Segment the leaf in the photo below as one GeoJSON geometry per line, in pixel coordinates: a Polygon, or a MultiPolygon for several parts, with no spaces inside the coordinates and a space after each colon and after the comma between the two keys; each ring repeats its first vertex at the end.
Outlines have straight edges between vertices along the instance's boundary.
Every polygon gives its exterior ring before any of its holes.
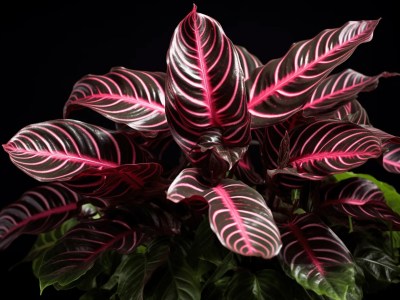
{"type": "Polygon", "coordinates": [[[129,135],[121,132],[113,132],[101,127],[70,119],[61,119],[29,125],[20,130],[7,144],[3,145],[4,149],[10,156],[11,161],[21,170],[38,181],[65,181],[90,168],[97,170],[117,167],[123,164],[132,164],[146,162],[149,158],[149,154],[135,144],[129,135]]]}
{"type": "Polygon", "coordinates": [[[213,187],[208,187],[200,183],[198,179],[198,170],[191,168],[187,168],[180,173],[170,186],[167,192],[167,198],[172,201],[177,202],[196,196],[202,197],[208,201],[209,207],[209,218],[211,228],[217,236],[222,245],[236,253],[247,256],[258,256],[268,259],[274,257],[279,253],[281,246],[279,232],[274,222],[271,210],[268,208],[263,197],[254,189],[240,181],[229,179],[224,179],[217,185],[213,187]]]}
{"type": "Polygon", "coordinates": [[[390,139],[383,144],[384,150],[381,162],[382,165],[385,170],[391,173],[398,174],[400,174],[400,140],[396,137],[391,139],[390,139]]]}
{"type": "Polygon", "coordinates": [[[393,257],[389,254],[387,250],[382,243],[382,241],[376,241],[364,239],[364,240],[358,243],[357,244],[353,254],[357,263],[364,271],[369,273],[374,279],[381,282],[392,283],[400,283],[400,266],[397,259],[393,257]]]}
{"type": "Polygon", "coordinates": [[[400,230],[400,216],[391,210],[389,206],[386,205],[384,195],[377,185],[371,181],[366,179],[354,177],[355,178],[349,178],[325,187],[325,189],[321,191],[321,203],[319,208],[326,212],[332,209],[342,214],[352,217],[357,220],[382,221],[390,223],[389,227],[395,230],[400,230]]]}
{"type": "Polygon", "coordinates": [[[87,75],[78,81],[74,86],[71,94],[67,102],[64,107],[64,118],[68,118],[71,112],[75,109],[85,107],[91,109],[117,123],[125,124],[134,129],[140,132],[155,132],[168,130],[164,107],[165,103],[165,93],[164,89],[165,79],[165,73],[159,72],[149,72],[132,70],[122,67],[114,67],[106,75],[87,75]]]}
{"type": "MultiPolygon", "coordinates": [[[[335,119],[352,122],[353,123],[361,125],[371,125],[369,119],[368,115],[366,111],[362,106],[358,100],[355,99],[341,106],[335,111],[333,113],[332,117],[335,119]]],[[[368,129],[370,129],[369,126],[368,129]]]]}
{"type": "Polygon", "coordinates": [[[359,45],[371,40],[375,28],[380,20],[365,20],[361,21],[349,21],[339,28],[327,29],[321,32],[314,38],[294,43],[287,53],[281,58],[272,60],[252,73],[251,78],[246,82],[249,93],[248,109],[252,117],[251,124],[252,128],[256,128],[274,124],[283,121],[300,110],[310,95],[317,87],[320,82],[337,66],[347,60],[359,45]]]}
{"type": "Polygon", "coordinates": [[[278,169],[270,172],[271,175],[278,173],[287,173],[314,180],[321,179],[329,175],[343,172],[357,167],[363,164],[370,159],[379,157],[381,154],[381,144],[380,139],[367,129],[349,122],[326,120],[317,120],[313,122],[295,127],[289,134],[290,138],[290,150],[288,166],[283,170],[278,169]]]}
{"type": "Polygon", "coordinates": [[[302,108],[303,115],[307,117],[320,115],[331,112],[350,101],[356,99],[358,94],[361,92],[367,92],[375,89],[378,85],[379,79],[394,76],[400,75],[395,73],[383,72],[374,76],[366,76],[351,69],[347,69],[339,73],[330,76],[323,80],[312,93],[310,98],[302,108]]]}
{"type": "Polygon", "coordinates": [[[221,146],[215,152],[217,159],[226,160],[230,168],[239,160],[250,142],[250,116],[247,109],[247,97],[244,84],[244,75],[240,63],[240,59],[235,47],[225,34],[220,24],[209,16],[197,13],[195,4],[192,11],[179,23],[173,34],[167,56],[166,99],[166,115],[174,139],[195,166],[199,166],[199,161],[208,160],[209,152],[204,151],[210,148],[210,142],[215,146],[221,146]],[[240,148],[235,151],[240,155],[228,155],[232,148],[240,148]]]}
{"type": "Polygon", "coordinates": [[[87,169],[63,184],[82,195],[89,197],[101,198],[102,200],[113,199],[111,200],[129,198],[138,200],[138,195],[144,193],[143,189],[145,188],[148,183],[156,181],[162,173],[162,166],[157,163],[141,163],[137,164],[127,164],[112,168],[108,168],[100,170],[92,169],[87,169]]]}
{"type": "Polygon", "coordinates": [[[385,182],[379,180],[372,176],[373,175],[359,173],[349,172],[345,172],[343,173],[334,175],[334,178],[339,182],[348,178],[358,177],[366,179],[372,181],[382,191],[387,205],[395,212],[400,215],[400,195],[393,186],[385,182]]]}
{"type": "Polygon", "coordinates": [[[165,239],[160,240],[155,240],[151,242],[144,253],[138,251],[127,256],[122,261],[116,270],[113,276],[117,277],[118,282],[117,293],[120,300],[136,300],[143,299],[143,291],[148,279],[159,266],[167,262],[169,253],[169,245],[165,239]]]}
{"type": "Polygon", "coordinates": [[[314,214],[306,213],[301,215],[297,215],[287,222],[278,224],[281,232],[283,247],[279,255],[280,260],[284,270],[302,286],[306,289],[313,290],[316,294],[328,297],[331,299],[362,299],[362,291],[357,284],[356,279],[357,274],[356,267],[349,251],[345,245],[331,229],[327,226],[314,214]]]}
{"type": "Polygon", "coordinates": [[[186,256],[180,248],[182,245],[178,245],[174,250],[173,248],[166,266],[159,275],[162,275],[157,278],[156,285],[152,287],[151,291],[152,297],[147,297],[144,299],[158,299],[173,300],[177,299],[188,300],[200,300],[201,298],[200,284],[195,272],[186,261],[186,256]]]}
{"type": "Polygon", "coordinates": [[[255,300],[280,299],[285,300],[300,299],[296,297],[294,292],[296,284],[285,278],[275,270],[271,269],[265,269],[260,271],[252,272],[245,270],[235,272],[226,289],[226,300],[242,299],[255,300]]]}
{"type": "Polygon", "coordinates": [[[5,249],[17,238],[23,234],[29,234],[36,235],[43,232],[49,231],[57,227],[67,220],[79,214],[78,203],[83,197],[58,183],[53,183],[48,185],[38,186],[26,192],[16,201],[7,206],[0,211],[0,249],[5,249]]]}
{"type": "Polygon", "coordinates": [[[251,53],[244,47],[240,45],[235,45],[236,52],[237,52],[244,75],[244,80],[247,80],[255,69],[263,65],[261,61],[254,55],[251,53]]]}
{"type": "Polygon", "coordinates": [[[142,242],[144,235],[136,226],[132,226],[123,219],[101,219],[78,224],[67,232],[57,243],[52,249],[46,252],[39,270],[40,289],[42,291],[48,286],[55,284],[65,286],[76,280],[92,268],[97,258],[103,253],[110,250],[114,250],[123,253],[131,253],[142,242]]]}

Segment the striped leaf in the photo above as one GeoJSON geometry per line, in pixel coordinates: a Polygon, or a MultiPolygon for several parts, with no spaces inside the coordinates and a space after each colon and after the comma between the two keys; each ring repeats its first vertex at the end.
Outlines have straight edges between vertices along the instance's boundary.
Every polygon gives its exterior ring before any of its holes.
{"type": "Polygon", "coordinates": [[[240,181],[229,179],[224,179],[217,185],[213,187],[206,186],[198,180],[199,172],[197,169],[187,168],[180,173],[170,186],[167,192],[167,198],[172,201],[177,202],[197,196],[206,199],[209,205],[209,218],[211,228],[217,236],[222,245],[234,252],[247,256],[259,256],[266,259],[272,258],[278,254],[280,250],[281,244],[278,230],[273,219],[272,213],[266,205],[265,201],[261,195],[254,189],[240,181]]]}
{"type": "Polygon", "coordinates": [[[290,149],[289,160],[286,168],[273,170],[269,174],[284,173],[293,174],[298,176],[315,180],[322,179],[328,175],[340,173],[352,169],[361,165],[371,158],[378,158],[381,154],[381,141],[369,130],[355,124],[349,122],[326,120],[318,120],[308,124],[304,124],[296,127],[289,132],[290,140],[290,149]]]}
{"type": "Polygon", "coordinates": [[[255,69],[263,65],[261,61],[254,55],[248,51],[245,47],[239,45],[235,45],[236,51],[237,51],[240,62],[244,75],[244,80],[247,80],[255,69]]]}
{"type": "Polygon", "coordinates": [[[385,170],[391,173],[400,174],[400,138],[396,137],[392,137],[394,138],[389,139],[383,143],[384,151],[381,162],[382,165],[385,170]]]}
{"type": "Polygon", "coordinates": [[[335,111],[333,113],[331,116],[335,119],[352,122],[353,123],[360,125],[371,125],[367,112],[357,99],[355,99],[341,106],[335,111]]]}
{"type": "Polygon", "coordinates": [[[375,76],[366,76],[351,69],[347,69],[339,73],[330,76],[323,80],[312,93],[310,98],[302,108],[303,115],[307,117],[311,116],[315,116],[328,113],[352,100],[357,98],[357,95],[361,92],[367,92],[375,89],[378,85],[380,78],[384,78],[392,76],[400,75],[400,74],[384,72],[375,76]]]}
{"type": "Polygon", "coordinates": [[[88,169],[102,170],[108,168],[114,168],[124,164],[133,164],[147,161],[148,154],[135,144],[128,134],[110,130],[72,119],[61,119],[29,125],[20,130],[7,144],[3,145],[4,150],[8,153],[12,162],[25,173],[39,181],[66,181],[88,169]]]}
{"type": "Polygon", "coordinates": [[[18,200],[2,209],[0,212],[0,249],[5,249],[17,238],[23,234],[31,234],[35,235],[52,230],[70,218],[79,214],[78,203],[83,197],[70,190],[59,183],[53,183],[48,185],[38,186],[24,193],[18,200]]]}
{"type": "Polygon", "coordinates": [[[147,183],[153,182],[161,176],[162,172],[162,166],[157,163],[142,163],[138,164],[123,165],[113,168],[109,168],[100,170],[94,169],[88,169],[80,173],[68,181],[64,183],[67,187],[80,194],[90,197],[100,198],[103,200],[108,200],[125,199],[129,198],[133,201],[138,197],[134,197],[145,192],[143,190],[147,183]]]}
{"type": "Polygon", "coordinates": [[[321,32],[314,38],[294,43],[287,53],[281,58],[272,60],[252,73],[247,83],[249,98],[248,108],[252,117],[252,128],[261,127],[279,122],[285,119],[299,111],[320,82],[337,66],[347,60],[359,45],[371,40],[379,20],[369,20],[365,21],[351,21],[338,28],[328,29],[321,32]]]}
{"type": "Polygon", "coordinates": [[[376,222],[384,222],[391,228],[395,230],[400,230],[400,216],[396,213],[386,204],[383,192],[379,188],[376,184],[369,180],[361,178],[355,177],[346,179],[331,185],[321,192],[321,202],[319,209],[326,212],[327,210],[332,209],[346,216],[350,216],[357,220],[366,220],[376,222]]]}
{"type": "Polygon", "coordinates": [[[283,247],[279,255],[279,258],[283,267],[287,273],[306,289],[312,290],[319,295],[325,296],[331,299],[362,299],[362,289],[356,285],[356,268],[349,251],[345,245],[332,230],[313,214],[303,214],[295,216],[292,220],[282,224],[278,224],[281,232],[283,247]]]}
{"type": "Polygon", "coordinates": [[[209,157],[212,150],[216,160],[226,160],[230,168],[240,159],[250,142],[250,116],[247,109],[247,98],[244,83],[244,75],[240,63],[239,57],[235,47],[225,34],[220,24],[209,16],[197,13],[195,4],[193,9],[178,25],[173,35],[167,55],[166,100],[166,111],[168,123],[171,129],[174,139],[195,166],[199,166],[204,160],[215,159],[209,157]],[[214,147],[211,151],[210,144],[214,147]]]}
{"type": "Polygon", "coordinates": [[[165,78],[165,73],[159,72],[150,72],[131,70],[121,67],[115,67],[110,70],[110,72],[104,75],[88,75],[79,80],[74,86],[71,94],[67,102],[64,107],[64,118],[68,118],[71,112],[76,109],[83,108],[88,108],[117,123],[121,123],[139,131],[146,131],[155,132],[168,130],[164,107],[165,103],[165,94],[164,90],[165,78]]]}
{"type": "Polygon", "coordinates": [[[90,222],[82,222],[71,229],[58,241],[54,247],[45,253],[38,275],[40,282],[41,291],[48,286],[55,284],[65,286],[76,280],[87,272],[94,264],[97,258],[106,251],[114,250],[120,253],[132,253],[142,241],[145,235],[139,229],[121,218],[115,219],[101,219],[90,222]]]}

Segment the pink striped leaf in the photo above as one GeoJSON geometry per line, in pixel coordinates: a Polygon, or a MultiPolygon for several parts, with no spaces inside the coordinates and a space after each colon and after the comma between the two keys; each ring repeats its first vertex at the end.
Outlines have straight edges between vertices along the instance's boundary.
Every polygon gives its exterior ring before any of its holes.
{"type": "Polygon", "coordinates": [[[400,138],[398,137],[394,137],[390,139],[389,139],[383,143],[384,152],[383,153],[382,160],[380,161],[382,165],[385,170],[391,173],[400,174],[400,138]]]}
{"type": "Polygon", "coordinates": [[[145,237],[144,233],[136,226],[133,226],[127,222],[119,219],[100,219],[90,222],[80,223],[71,229],[57,242],[53,248],[47,251],[43,258],[42,264],[39,269],[38,274],[41,291],[48,286],[55,284],[64,286],[76,280],[92,268],[97,258],[106,251],[113,250],[125,254],[132,253],[145,237]]]}
{"type": "Polygon", "coordinates": [[[24,193],[18,200],[2,209],[0,212],[0,249],[5,249],[17,238],[23,234],[31,234],[36,235],[40,233],[49,231],[57,227],[65,221],[79,214],[78,201],[82,200],[83,197],[70,190],[59,183],[52,183],[48,185],[38,186],[24,193]]]}
{"type": "Polygon", "coordinates": [[[132,70],[122,67],[115,67],[110,70],[110,72],[104,75],[87,75],[78,81],[74,86],[71,94],[67,102],[64,107],[64,118],[68,118],[70,114],[73,110],[86,107],[117,123],[125,124],[134,129],[140,131],[150,132],[167,131],[168,127],[165,114],[165,94],[164,90],[165,80],[165,73],[159,72],[149,72],[132,70]]]}
{"type": "Polygon", "coordinates": [[[161,208],[150,203],[148,206],[137,206],[134,210],[122,209],[108,210],[102,218],[90,221],[82,222],[72,228],[49,250],[45,254],[41,265],[38,269],[38,277],[40,281],[41,290],[50,285],[63,286],[67,286],[78,279],[93,267],[94,263],[104,254],[110,251],[114,251],[123,254],[130,254],[141,244],[151,238],[158,236],[173,235],[179,233],[180,229],[180,222],[167,212],[161,208]]]}
{"type": "Polygon", "coordinates": [[[278,224],[281,233],[283,248],[278,256],[285,271],[301,285],[306,289],[312,290],[319,295],[332,299],[361,299],[362,295],[362,291],[356,283],[356,268],[349,251],[345,245],[333,231],[327,226],[314,214],[297,215],[285,223],[278,224]]]}
{"type": "Polygon", "coordinates": [[[321,32],[314,38],[294,43],[287,53],[282,58],[271,60],[265,65],[254,71],[247,83],[249,94],[249,101],[248,105],[249,111],[252,116],[252,128],[261,127],[280,122],[299,111],[320,82],[337,66],[347,60],[359,45],[371,40],[379,20],[368,20],[364,21],[351,21],[338,28],[328,29],[321,32]]]}
{"type": "Polygon", "coordinates": [[[328,115],[333,117],[332,118],[340,120],[347,121],[360,125],[371,125],[368,115],[366,111],[359,101],[355,99],[354,99],[349,102],[341,106],[331,114],[328,115]]]}
{"type": "Polygon", "coordinates": [[[196,196],[205,198],[209,205],[209,214],[210,226],[223,246],[236,253],[247,256],[258,256],[267,259],[274,257],[279,253],[281,246],[279,232],[275,224],[271,211],[267,206],[263,197],[254,189],[239,181],[231,179],[224,179],[217,185],[212,187],[204,184],[199,181],[199,170],[194,168],[187,168],[181,172],[179,176],[174,180],[167,192],[167,198],[174,202],[179,202],[185,199],[189,199],[196,196]]]}
{"type": "Polygon", "coordinates": [[[380,221],[390,225],[389,227],[395,230],[400,230],[400,216],[396,213],[386,204],[383,192],[379,188],[376,184],[369,180],[356,177],[352,177],[331,185],[321,192],[321,202],[319,209],[326,212],[326,210],[332,209],[347,216],[350,216],[357,220],[380,221]]]}
{"type": "Polygon", "coordinates": [[[331,112],[350,101],[357,98],[357,95],[361,92],[367,92],[375,89],[378,85],[380,78],[383,78],[400,75],[400,74],[384,72],[375,76],[366,76],[351,69],[347,69],[339,73],[330,76],[323,80],[312,93],[311,96],[307,102],[302,108],[303,115],[307,117],[312,116],[317,116],[321,114],[325,114],[331,112]]]}
{"type": "Polygon", "coordinates": [[[65,181],[90,168],[99,170],[118,167],[123,164],[133,164],[147,161],[149,154],[133,142],[128,133],[113,131],[72,119],[61,119],[29,125],[20,130],[7,144],[3,145],[4,150],[9,154],[11,160],[17,167],[30,176],[39,181],[65,181]]]}
{"type": "Polygon", "coordinates": [[[138,198],[134,196],[144,193],[143,189],[148,183],[153,182],[161,176],[162,172],[162,166],[157,163],[141,163],[139,164],[122,165],[114,168],[108,168],[100,170],[91,168],[87,169],[71,179],[63,183],[72,190],[88,197],[100,198],[104,200],[110,200],[125,199],[129,198],[133,201],[138,198]]]}
{"type": "Polygon", "coordinates": [[[250,116],[247,109],[247,96],[244,84],[244,76],[236,48],[225,34],[220,24],[209,16],[197,13],[195,4],[192,10],[178,25],[173,35],[167,55],[166,100],[166,110],[167,120],[175,140],[196,167],[206,160],[215,159],[208,156],[214,155],[216,160],[227,160],[230,169],[245,152],[250,141],[250,116]],[[214,146],[213,151],[209,147],[210,143],[214,146]]]}
{"type": "Polygon", "coordinates": [[[236,50],[238,54],[241,66],[244,74],[244,80],[247,80],[255,69],[263,65],[261,61],[253,54],[248,51],[245,47],[239,45],[235,45],[236,50]]]}
{"type": "Polygon", "coordinates": [[[314,180],[322,179],[329,175],[340,173],[352,169],[361,165],[371,158],[378,158],[381,154],[381,143],[380,139],[367,129],[349,122],[326,120],[316,120],[316,121],[298,126],[289,132],[290,142],[290,150],[288,163],[286,167],[269,171],[271,176],[278,173],[287,173],[314,180]]]}
{"type": "Polygon", "coordinates": [[[259,170],[255,167],[258,162],[254,161],[254,157],[248,150],[244,155],[242,159],[238,161],[233,170],[233,173],[238,179],[251,186],[253,185],[257,185],[264,184],[265,182],[264,176],[260,174],[259,170]]]}

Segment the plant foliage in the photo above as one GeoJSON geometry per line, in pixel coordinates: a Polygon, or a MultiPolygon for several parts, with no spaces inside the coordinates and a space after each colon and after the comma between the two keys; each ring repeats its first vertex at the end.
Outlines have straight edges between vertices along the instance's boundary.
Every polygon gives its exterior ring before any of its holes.
{"type": "Polygon", "coordinates": [[[3,147],[17,168],[42,183],[0,211],[0,246],[3,250],[23,234],[37,235],[37,240],[25,261],[31,261],[42,291],[50,285],[59,290],[75,288],[82,290],[82,300],[103,298],[114,299],[339,299],[362,299],[365,293],[400,281],[399,249],[400,213],[399,195],[392,187],[370,176],[350,172],[368,161],[375,160],[388,172],[400,174],[400,138],[375,128],[358,98],[359,94],[377,88],[380,79],[400,75],[388,72],[368,76],[351,69],[334,72],[335,68],[347,60],[360,45],[371,40],[380,20],[350,21],[337,28],[323,30],[313,38],[294,43],[282,57],[263,63],[244,47],[233,43],[216,20],[198,12],[195,6],[179,23],[172,36],[166,58],[167,68],[163,73],[114,67],[105,75],[86,75],[75,84],[65,105],[63,118],[29,125],[17,132],[3,147]],[[110,129],[71,118],[73,110],[78,117],[81,109],[89,109],[115,123],[115,128],[110,129]]]}

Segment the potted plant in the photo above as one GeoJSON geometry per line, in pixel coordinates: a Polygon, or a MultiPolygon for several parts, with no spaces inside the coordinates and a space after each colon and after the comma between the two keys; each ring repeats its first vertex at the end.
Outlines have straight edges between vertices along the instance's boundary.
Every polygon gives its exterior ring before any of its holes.
{"type": "Polygon", "coordinates": [[[352,172],[374,160],[385,172],[396,174],[400,172],[400,138],[371,124],[367,112],[358,100],[359,94],[375,90],[382,78],[397,77],[398,73],[385,71],[369,76],[352,69],[337,70],[361,45],[370,41],[380,20],[354,20],[295,43],[280,57],[264,63],[243,46],[234,43],[217,20],[199,12],[195,4],[177,25],[169,44],[165,71],[147,71],[116,67],[101,75],[86,75],[76,82],[64,107],[63,118],[26,125],[2,146],[16,167],[40,183],[0,211],[0,248],[5,249],[22,235],[36,235],[37,239],[24,261],[29,261],[43,293],[50,286],[60,291],[72,289],[81,290],[81,299],[358,299],[397,283],[400,277],[399,255],[400,197],[392,186],[367,174],[352,172]],[[113,123],[115,128],[108,128],[80,120],[78,112],[89,109],[113,123]]]}

